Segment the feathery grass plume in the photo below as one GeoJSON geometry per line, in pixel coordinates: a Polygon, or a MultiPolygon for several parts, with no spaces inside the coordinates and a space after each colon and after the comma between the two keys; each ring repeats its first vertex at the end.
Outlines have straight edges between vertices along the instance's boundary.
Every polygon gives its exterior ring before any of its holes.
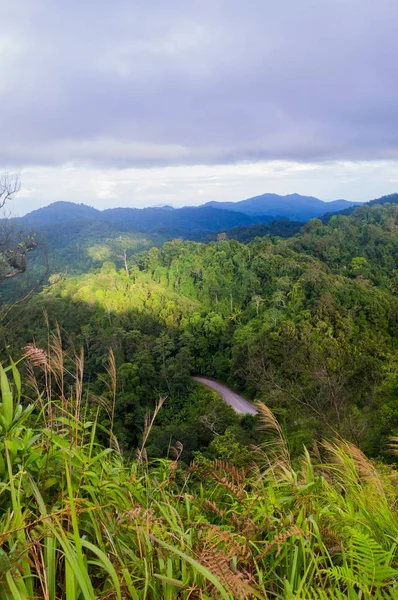
{"type": "Polygon", "coordinates": [[[68,414],[68,399],[65,395],[65,378],[64,355],[62,340],[59,324],[56,323],[55,331],[51,332],[50,337],[49,351],[51,372],[56,386],[57,392],[62,404],[65,404],[65,410],[68,414]]]}
{"type": "Polygon", "coordinates": [[[43,349],[37,347],[35,343],[25,346],[24,350],[23,359],[26,359],[27,367],[27,376],[26,381],[27,387],[31,389],[37,400],[41,408],[46,427],[48,422],[52,423],[52,412],[53,400],[49,400],[51,391],[50,390],[50,375],[49,358],[47,352],[43,349]],[[35,373],[35,368],[39,368],[43,374],[45,382],[44,389],[39,383],[35,373]]]}
{"type": "Polygon", "coordinates": [[[173,459],[176,464],[180,459],[181,455],[183,451],[183,444],[179,441],[177,439],[175,446],[171,446],[170,448],[170,452],[169,452],[173,459]]]}
{"type": "Polygon", "coordinates": [[[27,358],[33,366],[48,366],[48,358],[47,354],[43,349],[39,348],[34,344],[28,344],[24,349],[24,353],[23,358],[27,358]]]}
{"type": "Polygon", "coordinates": [[[75,383],[74,387],[75,409],[75,413],[74,415],[76,422],[80,422],[80,414],[82,399],[83,389],[84,367],[84,352],[82,347],[78,353],[75,352],[74,360],[75,362],[75,383]]]}
{"type": "Polygon", "coordinates": [[[139,462],[146,462],[146,452],[145,447],[153,426],[156,418],[166,399],[166,396],[159,399],[156,405],[152,415],[148,411],[145,416],[143,438],[142,443],[140,448],[137,452],[137,457],[139,462]]]}
{"type": "Polygon", "coordinates": [[[256,402],[260,421],[261,428],[269,435],[270,439],[264,442],[261,446],[259,455],[268,467],[268,469],[282,473],[289,477],[291,470],[290,453],[287,441],[281,427],[271,410],[262,402],[256,402]]]}
{"type": "Polygon", "coordinates": [[[107,375],[107,377],[101,375],[99,378],[106,386],[109,398],[102,397],[97,399],[98,403],[104,408],[108,416],[110,423],[109,433],[111,446],[120,453],[120,447],[117,439],[114,433],[114,425],[117,390],[117,370],[115,356],[112,348],[109,348],[108,357],[108,361],[105,367],[107,375]]]}
{"type": "Polygon", "coordinates": [[[117,374],[116,363],[114,353],[112,348],[110,347],[108,357],[108,363],[106,366],[106,371],[109,377],[109,382],[107,382],[107,386],[111,397],[111,421],[110,430],[113,434],[116,398],[117,386],[117,374]]]}
{"type": "Polygon", "coordinates": [[[394,455],[398,455],[398,436],[392,436],[390,439],[389,447],[390,453],[394,455]]]}
{"type": "Polygon", "coordinates": [[[376,469],[360,449],[350,442],[342,440],[331,441],[325,441],[321,444],[327,452],[332,465],[338,465],[340,468],[334,471],[345,485],[350,484],[356,487],[362,482],[374,490],[378,494],[385,494],[384,484],[376,469]]]}
{"type": "Polygon", "coordinates": [[[329,453],[329,462],[322,465],[322,469],[330,472],[331,478],[328,489],[330,497],[334,497],[333,508],[329,512],[329,523],[335,530],[343,533],[347,545],[354,531],[371,534],[376,543],[393,552],[394,560],[398,560],[397,545],[392,549],[388,539],[398,540],[398,526],[396,508],[398,497],[396,490],[391,497],[390,490],[386,490],[385,483],[377,470],[361,451],[348,442],[324,442],[323,445],[329,453]]]}
{"type": "MultiPolygon", "coordinates": [[[[160,400],[153,414],[147,416],[139,458],[128,463],[115,448],[104,447],[96,438],[97,419],[86,419],[84,411],[79,409],[84,356],[76,353],[77,364],[69,369],[69,359],[64,356],[65,392],[70,410],[67,417],[58,393],[53,390],[50,399],[55,417],[51,427],[42,411],[34,422],[19,404],[21,384],[14,368],[5,368],[1,378],[0,435],[0,600],[66,600],[106,598],[111,600],[166,600],[300,598],[355,600],[398,598],[398,518],[395,510],[397,494],[390,503],[379,484],[377,470],[354,446],[337,441],[326,444],[315,460],[305,451],[300,477],[292,470],[281,428],[269,410],[262,412],[273,446],[267,456],[272,467],[260,478],[260,468],[238,469],[224,461],[205,461],[192,466],[183,481],[175,476],[176,460],[147,461],[145,448],[155,419],[165,399],[160,400]],[[326,454],[329,462],[318,460],[326,454]]],[[[36,353],[37,361],[33,369],[48,368],[47,357],[36,353]]],[[[37,383],[39,394],[46,383],[40,372],[37,383]]],[[[180,458],[182,447],[176,443],[176,459],[180,458]]]]}

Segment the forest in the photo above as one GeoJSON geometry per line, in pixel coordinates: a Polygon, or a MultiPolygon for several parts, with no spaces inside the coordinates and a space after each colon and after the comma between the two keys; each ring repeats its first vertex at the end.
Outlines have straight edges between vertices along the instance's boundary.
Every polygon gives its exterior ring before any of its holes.
{"type": "Polygon", "coordinates": [[[51,599],[104,598],[395,598],[398,592],[396,448],[398,437],[398,203],[392,198],[300,224],[282,220],[270,224],[233,228],[198,241],[178,237],[149,247],[151,240],[125,231],[111,251],[96,239],[95,227],[69,272],[52,272],[43,288],[10,308],[4,303],[1,324],[0,497],[0,600],[34,597],[51,599]],[[191,380],[197,374],[225,383],[258,406],[257,416],[238,414],[212,391],[191,380]]]}

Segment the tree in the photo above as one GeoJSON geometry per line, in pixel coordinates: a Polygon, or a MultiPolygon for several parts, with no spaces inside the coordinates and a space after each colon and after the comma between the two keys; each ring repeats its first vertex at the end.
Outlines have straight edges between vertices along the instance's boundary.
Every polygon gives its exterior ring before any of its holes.
{"type": "Polygon", "coordinates": [[[8,201],[12,199],[20,190],[21,185],[20,180],[18,176],[11,176],[10,174],[6,173],[1,176],[0,181],[0,208],[3,208],[8,201]]]}
{"type": "MultiPolygon", "coordinates": [[[[4,214],[2,219],[0,219],[0,281],[10,278],[25,272],[27,264],[26,260],[27,254],[38,247],[33,235],[28,235],[23,230],[18,228],[15,223],[10,220],[8,215],[4,214]]],[[[12,176],[7,173],[0,176],[0,209],[4,209],[5,205],[17,194],[20,189],[20,181],[18,176],[12,176]]]]}
{"type": "Polygon", "coordinates": [[[259,316],[259,308],[261,303],[265,301],[264,300],[260,295],[254,295],[252,298],[252,302],[254,302],[256,306],[256,315],[259,316]]]}

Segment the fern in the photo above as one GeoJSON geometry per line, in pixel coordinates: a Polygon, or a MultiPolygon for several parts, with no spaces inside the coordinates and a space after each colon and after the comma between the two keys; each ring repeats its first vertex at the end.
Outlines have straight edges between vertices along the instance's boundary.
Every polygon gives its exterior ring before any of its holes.
{"type": "Polygon", "coordinates": [[[348,587],[356,588],[366,594],[373,594],[376,589],[394,585],[398,580],[398,570],[391,565],[395,552],[395,544],[388,553],[372,538],[368,535],[357,530],[351,531],[351,538],[349,547],[346,558],[347,564],[340,566],[334,566],[326,571],[328,577],[336,583],[343,584],[348,587]]]}

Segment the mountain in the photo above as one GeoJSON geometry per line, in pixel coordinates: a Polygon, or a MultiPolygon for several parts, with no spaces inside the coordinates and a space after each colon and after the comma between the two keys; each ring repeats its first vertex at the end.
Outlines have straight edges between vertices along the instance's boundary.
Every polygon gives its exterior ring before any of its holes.
{"type": "MultiPolygon", "coordinates": [[[[371,207],[375,205],[383,205],[388,203],[393,204],[398,204],[398,193],[394,193],[392,194],[386,195],[368,202],[364,203],[363,202],[363,206],[367,206],[371,207]]],[[[330,218],[336,214],[339,214],[343,216],[350,216],[353,212],[357,206],[351,206],[341,210],[333,211],[329,211],[322,216],[322,220],[326,223],[330,220],[330,218]]]]}
{"type": "Polygon", "coordinates": [[[80,224],[85,223],[101,223],[123,232],[131,231],[136,232],[161,232],[171,236],[186,236],[191,237],[200,236],[208,232],[213,232],[237,226],[268,222],[271,217],[261,216],[253,216],[238,212],[221,208],[203,207],[187,207],[176,209],[168,206],[164,207],[134,208],[114,208],[101,211],[86,205],[69,202],[56,202],[34,211],[16,220],[22,224],[40,229],[55,225],[60,225],[64,226],[68,223],[80,224]]]}
{"type": "Polygon", "coordinates": [[[120,208],[108,209],[101,212],[99,218],[115,226],[124,231],[134,229],[139,231],[152,232],[165,232],[170,231],[176,235],[192,237],[204,231],[217,231],[240,225],[251,225],[255,223],[264,222],[264,216],[252,216],[230,210],[207,207],[185,207],[173,210],[162,208],[146,208],[142,209],[132,208],[120,208]]]}
{"type": "Polygon", "coordinates": [[[66,221],[85,220],[90,220],[98,218],[100,211],[94,208],[81,203],[77,204],[72,202],[59,201],[33,211],[18,220],[19,220],[25,223],[41,224],[50,223],[61,223],[66,221]]]}
{"type": "Polygon", "coordinates": [[[311,218],[321,216],[328,212],[334,212],[361,205],[361,202],[352,202],[344,200],[337,200],[329,202],[325,202],[317,198],[310,196],[304,196],[297,194],[292,194],[284,196],[268,193],[237,202],[218,202],[214,201],[204,204],[203,207],[209,207],[239,212],[252,216],[264,216],[280,218],[281,217],[299,221],[305,221],[311,218]]]}
{"type": "Polygon", "coordinates": [[[86,205],[69,202],[56,202],[50,205],[31,212],[23,217],[12,219],[19,230],[35,234],[39,249],[30,258],[30,267],[25,275],[2,286],[2,301],[10,301],[15,297],[22,296],[35,286],[40,286],[49,273],[65,272],[82,273],[101,266],[105,261],[114,262],[121,267],[124,254],[131,255],[162,245],[165,241],[175,238],[199,240],[211,234],[237,227],[269,222],[272,218],[264,216],[252,216],[237,212],[207,207],[188,207],[177,209],[169,206],[145,208],[115,208],[101,211],[86,205]]]}
{"type": "MultiPolygon", "coordinates": [[[[276,237],[287,238],[291,237],[300,232],[304,224],[302,222],[281,218],[277,220],[273,220],[266,224],[246,225],[231,228],[231,229],[224,232],[226,239],[231,240],[233,239],[245,244],[248,243],[257,237],[263,237],[267,235],[276,237]]],[[[217,233],[209,234],[201,241],[206,242],[217,241],[219,238],[217,233]]]]}
{"type": "MultiPolygon", "coordinates": [[[[82,204],[60,201],[34,211],[21,218],[15,219],[16,224],[28,232],[35,232],[40,247],[46,250],[51,272],[68,271],[82,273],[99,266],[106,260],[113,261],[120,266],[124,251],[131,255],[161,245],[167,240],[181,238],[197,241],[216,239],[219,232],[226,232],[227,237],[247,243],[255,237],[269,235],[288,237],[298,232],[303,222],[319,214],[326,222],[332,214],[349,214],[362,205],[341,200],[326,203],[314,197],[307,197],[294,194],[285,197],[272,194],[263,195],[238,202],[213,202],[197,207],[174,208],[169,206],[142,208],[117,208],[101,210],[82,204]]],[[[398,201],[398,195],[394,194],[366,203],[363,207],[398,201]]],[[[11,282],[8,286],[3,286],[2,298],[14,297],[15,282],[11,282]]],[[[46,269],[30,267],[30,273],[35,281],[40,281],[46,269]]],[[[17,283],[25,290],[32,284],[21,277],[17,283]]],[[[43,264],[44,260],[37,257],[37,265],[43,264]]],[[[35,259],[31,256],[30,263],[35,259]]]]}
{"type": "MultiPolygon", "coordinates": [[[[300,220],[305,221],[315,215],[325,211],[325,207],[335,210],[347,205],[345,201],[325,203],[315,198],[299,196],[295,194],[285,197],[269,194],[236,203],[211,203],[198,207],[174,208],[170,206],[140,208],[116,208],[101,210],[83,204],[61,201],[53,203],[14,220],[17,226],[28,232],[34,232],[40,248],[47,253],[47,259],[37,258],[37,268],[30,268],[29,272],[34,281],[40,281],[46,270],[39,266],[49,261],[51,272],[64,271],[82,273],[99,266],[106,260],[113,261],[120,266],[124,251],[131,255],[162,244],[167,240],[181,238],[198,241],[214,239],[219,232],[226,232],[229,238],[247,242],[255,237],[269,234],[284,237],[292,235],[300,229],[300,220]],[[274,223],[276,217],[272,213],[272,206],[280,213],[286,212],[274,223]],[[248,212],[239,212],[239,207],[248,212]],[[262,210],[264,214],[254,214],[262,210]]],[[[11,282],[2,289],[2,298],[14,297],[15,282],[11,282]]],[[[24,290],[32,286],[26,277],[20,277],[17,282],[24,290]]]]}
{"type": "Polygon", "coordinates": [[[168,206],[141,208],[114,208],[101,211],[86,205],[60,201],[34,211],[19,219],[22,223],[40,227],[49,224],[64,224],[68,222],[102,222],[121,231],[155,232],[170,235],[198,238],[205,234],[235,227],[269,223],[271,220],[280,218],[301,221],[346,209],[351,210],[363,203],[343,200],[325,202],[314,197],[295,194],[284,196],[273,194],[265,194],[237,202],[210,202],[198,207],[175,208],[168,206]]]}

